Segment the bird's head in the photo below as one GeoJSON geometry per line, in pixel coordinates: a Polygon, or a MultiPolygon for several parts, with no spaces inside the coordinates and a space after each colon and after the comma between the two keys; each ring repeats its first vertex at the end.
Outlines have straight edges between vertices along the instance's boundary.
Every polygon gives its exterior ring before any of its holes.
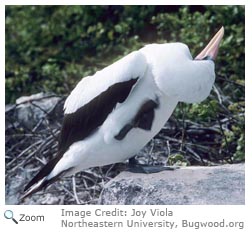
{"type": "Polygon", "coordinates": [[[222,38],[224,34],[224,28],[222,27],[215,35],[201,52],[193,59],[187,45],[180,43],[152,44],[144,47],[141,51],[145,54],[152,71],[156,83],[159,88],[165,95],[176,98],[180,101],[188,103],[201,102],[209,95],[215,80],[215,68],[214,64],[222,38]]]}

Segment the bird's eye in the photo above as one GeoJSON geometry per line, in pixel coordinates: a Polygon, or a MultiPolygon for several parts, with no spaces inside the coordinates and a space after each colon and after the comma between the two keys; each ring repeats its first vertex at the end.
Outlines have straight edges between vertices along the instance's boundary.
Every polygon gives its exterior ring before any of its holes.
{"type": "Polygon", "coordinates": [[[205,56],[202,60],[212,60],[213,62],[213,58],[210,56],[209,55],[205,56]]]}

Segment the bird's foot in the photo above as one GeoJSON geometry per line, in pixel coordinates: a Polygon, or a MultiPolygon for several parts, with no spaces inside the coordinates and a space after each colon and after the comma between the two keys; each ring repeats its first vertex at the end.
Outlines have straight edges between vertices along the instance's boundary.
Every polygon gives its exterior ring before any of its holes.
{"type": "Polygon", "coordinates": [[[171,166],[155,165],[137,164],[129,164],[128,168],[125,170],[134,173],[143,173],[147,174],[156,173],[167,170],[175,170],[180,168],[176,166],[171,166]]]}

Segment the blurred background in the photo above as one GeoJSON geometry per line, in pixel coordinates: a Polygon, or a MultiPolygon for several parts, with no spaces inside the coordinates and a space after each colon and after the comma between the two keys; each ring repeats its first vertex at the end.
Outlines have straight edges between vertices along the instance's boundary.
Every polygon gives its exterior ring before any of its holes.
{"type": "MultiPolygon", "coordinates": [[[[57,138],[60,128],[63,114],[62,106],[66,97],[82,77],[92,74],[131,52],[140,48],[146,44],[153,43],[182,42],[188,45],[194,58],[222,25],[225,29],[225,33],[216,62],[216,84],[207,100],[199,104],[179,104],[171,118],[164,128],[138,155],[139,161],[150,164],[189,165],[215,165],[227,163],[238,163],[244,161],[244,112],[245,100],[244,96],[245,74],[244,66],[245,62],[244,38],[245,30],[245,12],[243,6],[6,6],[6,32],[5,36],[6,74],[5,80],[6,120],[6,192],[8,204],[19,204],[18,197],[25,184],[57,151],[57,138]],[[15,182],[11,181],[12,177],[16,178],[15,182]]],[[[107,167],[91,169],[78,174],[74,177],[65,179],[49,189],[50,195],[42,193],[41,200],[30,200],[25,204],[95,204],[104,184],[120,172],[120,164],[107,167]]]]}

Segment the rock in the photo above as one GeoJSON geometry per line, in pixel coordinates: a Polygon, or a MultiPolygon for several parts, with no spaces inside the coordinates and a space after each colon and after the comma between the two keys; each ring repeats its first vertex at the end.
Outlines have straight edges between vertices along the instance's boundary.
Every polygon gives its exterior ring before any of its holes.
{"type": "Polygon", "coordinates": [[[226,165],[210,167],[187,167],[172,171],[165,171],[154,174],[136,174],[128,172],[123,172],[109,182],[105,187],[100,196],[99,204],[106,205],[161,205],[188,205],[192,204],[197,205],[207,204],[216,205],[224,205],[245,204],[245,169],[244,164],[234,164],[232,165],[226,165]]]}
{"type": "Polygon", "coordinates": [[[33,129],[36,126],[43,126],[42,122],[45,118],[46,115],[51,114],[51,113],[55,108],[59,102],[60,102],[61,98],[53,95],[43,93],[39,93],[29,96],[21,97],[16,100],[16,120],[21,123],[25,127],[29,129],[33,129]]]}

